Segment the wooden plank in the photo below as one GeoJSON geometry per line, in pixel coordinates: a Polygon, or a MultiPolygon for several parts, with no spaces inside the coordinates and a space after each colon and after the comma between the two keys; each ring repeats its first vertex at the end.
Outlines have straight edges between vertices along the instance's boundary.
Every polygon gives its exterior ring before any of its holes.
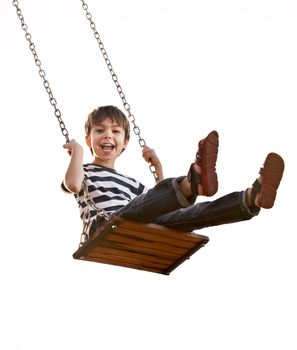
{"type": "Polygon", "coordinates": [[[94,256],[99,255],[102,253],[108,254],[112,256],[115,256],[121,258],[128,258],[137,260],[149,263],[149,262],[153,262],[158,261],[159,264],[164,266],[164,267],[172,264],[172,263],[176,260],[171,258],[171,259],[164,257],[157,257],[152,254],[144,254],[136,253],[132,251],[121,250],[116,248],[106,247],[102,244],[100,247],[96,247],[89,255],[89,256],[94,255],[94,256]]]}
{"type": "Polygon", "coordinates": [[[121,263],[122,262],[127,262],[140,265],[143,266],[158,268],[159,270],[163,270],[168,268],[168,262],[162,261],[159,259],[144,259],[144,257],[140,255],[127,254],[127,255],[119,253],[120,254],[113,254],[108,250],[106,251],[102,250],[98,250],[100,251],[92,252],[89,256],[89,257],[98,258],[121,263]]]}
{"type": "Polygon", "coordinates": [[[168,273],[162,272],[167,270],[163,269],[157,265],[158,266],[152,267],[154,266],[147,266],[137,261],[122,261],[110,259],[109,258],[108,256],[104,257],[98,257],[86,258],[82,260],[86,261],[105,264],[134,269],[151,272],[163,274],[167,274],[168,273]]]}
{"type": "Polygon", "coordinates": [[[117,217],[113,217],[105,223],[97,230],[92,238],[84,243],[73,255],[74,259],[79,259],[126,267],[153,272],[168,274],[208,242],[208,237],[191,233],[173,230],[167,228],[159,225],[151,224],[145,224],[117,217]]]}
{"type": "Polygon", "coordinates": [[[121,235],[115,234],[110,234],[103,243],[106,243],[111,241],[114,246],[120,249],[125,249],[127,250],[132,249],[137,252],[149,253],[154,250],[155,255],[159,255],[171,258],[185,254],[188,250],[188,249],[176,247],[165,243],[154,242],[150,242],[149,244],[145,241],[141,241],[133,239],[133,237],[126,238],[126,237],[121,235]]]}
{"type": "Polygon", "coordinates": [[[196,242],[198,238],[209,238],[202,235],[193,234],[195,233],[174,230],[160,225],[150,223],[148,224],[144,224],[140,222],[129,220],[119,217],[114,217],[114,224],[120,224],[120,228],[124,230],[127,229],[132,232],[139,232],[148,233],[153,235],[156,234],[165,237],[175,239],[180,241],[181,240],[189,242],[196,242]]]}
{"type": "Polygon", "coordinates": [[[154,242],[161,242],[167,244],[169,244],[176,247],[181,247],[189,249],[194,245],[192,244],[197,242],[197,238],[195,241],[192,241],[192,237],[191,236],[191,241],[186,240],[182,232],[179,233],[181,237],[178,239],[171,237],[168,233],[164,234],[163,235],[164,231],[158,232],[157,233],[155,228],[154,231],[149,232],[145,232],[140,230],[131,229],[129,226],[123,227],[119,224],[119,225],[115,230],[115,232],[119,233],[128,234],[138,240],[142,240],[154,242]]]}

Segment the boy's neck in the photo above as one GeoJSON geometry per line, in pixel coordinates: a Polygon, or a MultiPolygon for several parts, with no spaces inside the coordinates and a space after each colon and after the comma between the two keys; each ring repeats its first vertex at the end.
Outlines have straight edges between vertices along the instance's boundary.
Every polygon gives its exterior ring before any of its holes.
{"type": "Polygon", "coordinates": [[[92,164],[101,166],[112,169],[115,169],[114,164],[114,162],[112,161],[108,162],[110,161],[105,161],[95,158],[92,163],[92,164]]]}

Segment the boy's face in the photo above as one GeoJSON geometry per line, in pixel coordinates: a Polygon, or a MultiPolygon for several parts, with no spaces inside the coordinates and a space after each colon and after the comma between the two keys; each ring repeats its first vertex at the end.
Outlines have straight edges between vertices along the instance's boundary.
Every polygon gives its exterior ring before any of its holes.
{"type": "Polygon", "coordinates": [[[114,168],[115,161],[126,147],[128,143],[128,140],[125,140],[125,132],[123,128],[114,122],[113,123],[110,119],[106,119],[98,124],[93,125],[91,129],[90,133],[86,138],[86,142],[88,146],[92,149],[94,157],[93,163],[111,168],[114,168]]]}

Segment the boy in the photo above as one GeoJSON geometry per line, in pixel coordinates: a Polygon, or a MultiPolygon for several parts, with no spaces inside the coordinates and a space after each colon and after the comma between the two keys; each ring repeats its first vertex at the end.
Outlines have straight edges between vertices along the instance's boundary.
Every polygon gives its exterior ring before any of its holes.
{"type": "MultiPolygon", "coordinates": [[[[66,191],[74,194],[80,208],[81,218],[85,215],[87,209],[82,184],[85,178],[90,196],[98,208],[102,209],[109,215],[116,215],[147,223],[151,222],[182,231],[193,231],[204,227],[236,222],[250,219],[258,214],[261,208],[271,208],[275,202],[276,193],[284,171],[284,161],[277,153],[269,153],[260,172],[260,176],[251,187],[243,191],[231,193],[213,201],[195,203],[198,195],[210,197],[216,193],[218,188],[216,169],[216,164],[218,149],[218,133],[214,130],[204,139],[199,142],[195,162],[191,165],[187,176],[163,179],[162,165],[154,150],[146,146],[143,149],[143,158],[155,167],[158,180],[156,186],[149,190],[137,180],[118,173],[115,169],[115,162],[128,145],[130,134],[129,122],[125,115],[115,106],[102,106],[90,113],[85,124],[86,142],[93,156],[93,163],[83,164],[83,149],[80,144],[73,140],[62,146],[72,154],[62,187],[66,191]]],[[[92,224],[89,234],[92,234],[101,221],[96,222],[96,211],[92,210],[91,215],[92,224]]]]}

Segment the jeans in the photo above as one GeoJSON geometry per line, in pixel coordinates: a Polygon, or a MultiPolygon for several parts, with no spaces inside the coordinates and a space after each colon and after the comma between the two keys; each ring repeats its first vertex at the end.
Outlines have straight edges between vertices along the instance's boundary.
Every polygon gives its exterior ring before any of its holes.
{"type": "Polygon", "coordinates": [[[129,204],[115,212],[114,215],[120,216],[129,219],[139,221],[146,223],[154,223],[177,230],[186,231],[192,231],[206,227],[248,220],[259,214],[260,209],[251,211],[246,202],[246,191],[236,192],[231,193],[213,201],[195,203],[197,197],[186,198],[180,190],[179,183],[185,177],[169,178],[162,181],[146,193],[139,196],[132,200],[129,204]]]}

